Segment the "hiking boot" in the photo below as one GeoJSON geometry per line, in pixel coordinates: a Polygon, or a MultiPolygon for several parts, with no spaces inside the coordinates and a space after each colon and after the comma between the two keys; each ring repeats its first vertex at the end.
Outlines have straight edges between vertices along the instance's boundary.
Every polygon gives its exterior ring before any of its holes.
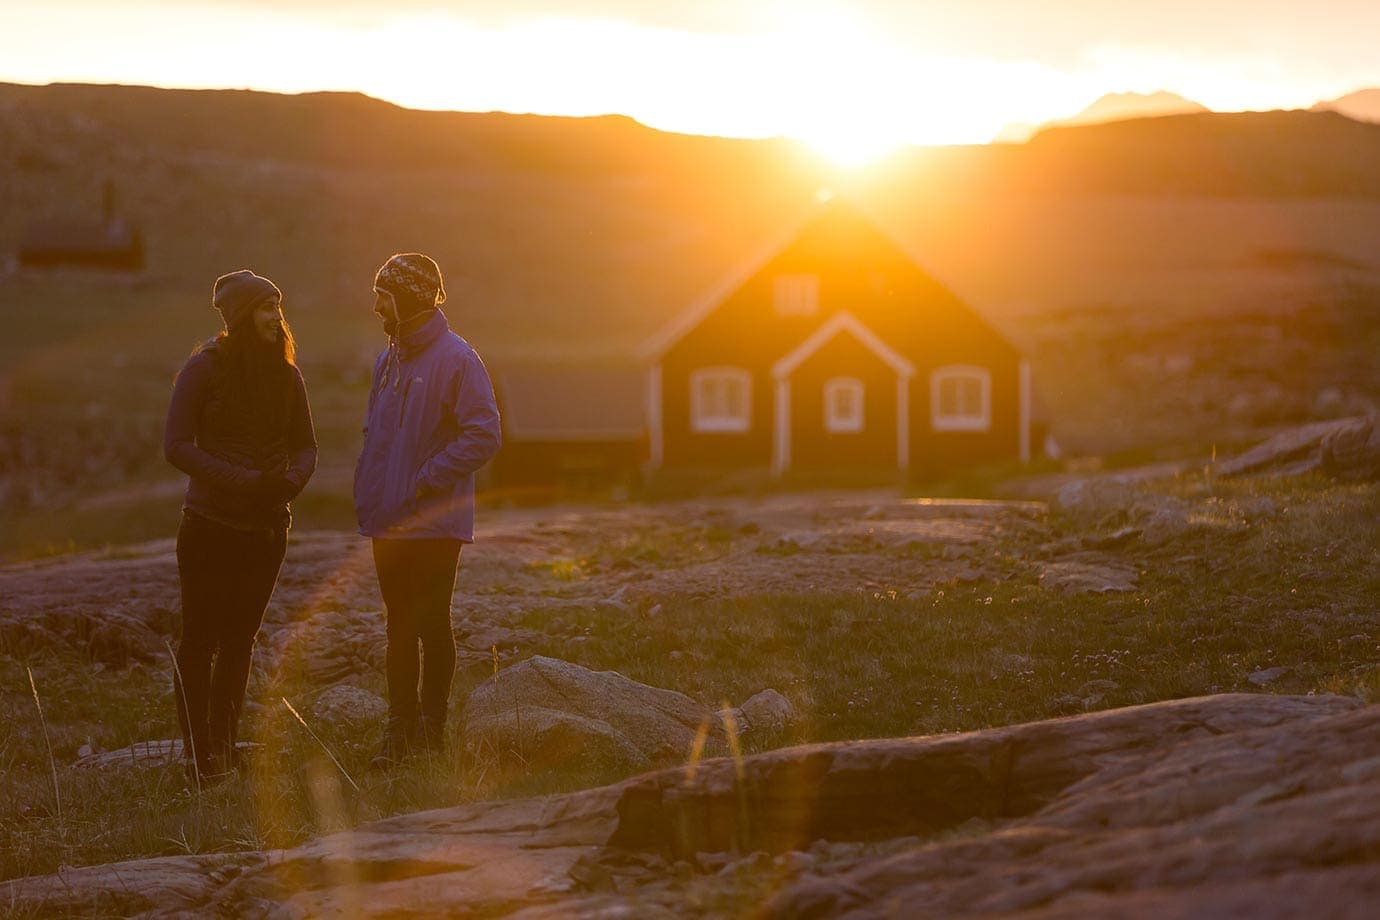
{"type": "Polygon", "coordinates": [[[422,716],[418,724],[417,739],[420,750],[432,754],[443,754],[445,747],[445,721],[443,717],[439,718],[422,716]]]}
{"type": "Polygon", "coordinates": [[[189,789],[203,790],[233,777],[233,770],[218,758],[202,758],[195,760],[189,758],[182,761],[186,783],[189,789]]]}
{"type": "Polygon", "coordinates": [[[369,763],[372,770],[386,770],[400,765],[418,746],[415,736],[415,726],[409,726],[390,719],[378,751],[369,763]]]}

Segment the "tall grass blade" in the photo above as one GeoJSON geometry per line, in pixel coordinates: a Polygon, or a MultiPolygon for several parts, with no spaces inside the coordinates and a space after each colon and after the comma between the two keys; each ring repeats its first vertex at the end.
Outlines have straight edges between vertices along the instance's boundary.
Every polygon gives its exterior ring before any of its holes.
{"type": "Polygon", "coordinates": [[[318,737],[299,713],[286,698],[282,696],[281,700],[287,708],[307,732],[312,739],[318,744],[357,793],[361,791],[360,788],[327,745],[318,737]]]}
{"type": "Polygon", "coordinates": [[[169,642],[165,640],[165,646],[169,653],[173,668],[176,684],[181,700],[181,707],[188,723],[186,735],[186,740],[190,753],[194,782],[198,792],[202,791],[202,779],[200,769],[200,764],[195,746],[194,733],[191,729],[190,722],[191,716],[186,698],[185,682],[181,674],[174,650],[169,642]]]}
{"type": "Polygon", "coordinates": [[[39,717],[51,770],[56,812],[58,821],[62,822],[62,807],[55,759],[52,748],[40,699],[31,668],[26,667],[33,697],[39,717]]]}

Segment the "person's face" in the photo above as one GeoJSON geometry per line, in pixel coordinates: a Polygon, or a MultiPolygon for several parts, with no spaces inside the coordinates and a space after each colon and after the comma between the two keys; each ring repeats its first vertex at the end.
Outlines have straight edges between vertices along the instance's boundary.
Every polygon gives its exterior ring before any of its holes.
{"type": "Polygon", "coordinates": [[[283,329],[282,324],[281,299],[275,296],[265,301],[255,308],[251,318],[256,333],[264,343],[276,343],[281,340],[283,329]]]}
{"type": "Polygon", "coordinates": [[[376,300],[373,310],[383,323],[385,331],[391,335],[398,323],[396,304],[393,297],[389,292],[375,289],[376,300]]]}

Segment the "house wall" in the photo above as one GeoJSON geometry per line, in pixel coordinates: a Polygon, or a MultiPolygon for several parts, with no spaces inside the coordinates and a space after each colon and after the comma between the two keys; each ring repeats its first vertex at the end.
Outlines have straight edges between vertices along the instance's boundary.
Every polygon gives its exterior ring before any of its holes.
{"type": "Polygon", "coordinates": [[[646,458],[646,444],[639,440],[511,440],[506,440],[501,450],[490,466],[489,490],[499,496],[507,495],[519,499],[530,494],[544,496],[624,485],[635,475],[646,458]]]}
{"type": "Polygon", "coordinates": [[[731,341],[724,348],[695,353],[683,352],[677,360],[663,362],[662,390],[663,394],[663,466],[765,466],[770,463],[774,420],[774,385],[762,362],[762,357],[732,346],[731,341]],[[752,373],[750,428],[745,432],[695,432],[691,429],[689,380],[692,370],[709,366],[744,367],[752,373]]]}
{"type": "Polygon", "coordinates": [[[911,383],[911,477],[919,479],[942,475],[967,466],[1017,458],[1019,448],[1019,394],[1018,363],[999,356],[985,364],[991,374],[991,426],[987,432],[935,431],[932,427],[930,381],[930,372],[943,364],[978,362],[959,359],[922,365],[911,383]]]}
{"type": "Polygon", "coordinates": [[[792,442],[791,465],[793,469],[856,466],[895,467],[897,454],[897,425],[896,412],[897,376],[894,370],[848,333],[840,333],[800,366],[791,377],[792,442]],[[830,433],[825,428],[823,389],[826,381],[839,376],[855,377],[864,384],[864,429],[855,433],[830,433]]]}

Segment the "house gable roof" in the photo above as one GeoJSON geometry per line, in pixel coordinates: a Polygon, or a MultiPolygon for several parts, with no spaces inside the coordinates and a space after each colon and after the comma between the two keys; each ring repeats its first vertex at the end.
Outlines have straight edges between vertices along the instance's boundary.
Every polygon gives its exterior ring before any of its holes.
{"type": "Polygon", "coordinates": [[[772,262],[816,229],[824,229],[824,221],[843,219],[845,224],[863,228],[868,238],[891,251],[886,257],[904,264],[918,282],[924,303],[963,313],[971,324],[982,328],[985,335],[1002,342],[1014,352],[1015,348],[977,312],[917,261],[908,249],[849,201],[821,194],[804,216],[766,246],[760,249],[682,311],[665,323],[636,349],[637,358],[650,363],[657,363],[683,339],[701,325],[772,262]]]}
{"type": "Polygon", "coordinates": [[[673,317],[636,348],[636,356],[642,360],[654,362],[676,342],[697,326],[728,297],[761,270],[796,237],[817,212],[817,206],[751,255],[713,286],[698,297],[685,309],[673,317]]]}
{"type": "Polygon", "coordinates": [[[794,349],[775,363],[772,368],[773,377],[778,380],[786,379],[806,360],[838,335],[846,332],[855,338],[903,378],[909,378],[915,375],[915,368],[913,364],[889,346],[878,336],[851,313],[840,311],[832,316],[794,349]]]}

